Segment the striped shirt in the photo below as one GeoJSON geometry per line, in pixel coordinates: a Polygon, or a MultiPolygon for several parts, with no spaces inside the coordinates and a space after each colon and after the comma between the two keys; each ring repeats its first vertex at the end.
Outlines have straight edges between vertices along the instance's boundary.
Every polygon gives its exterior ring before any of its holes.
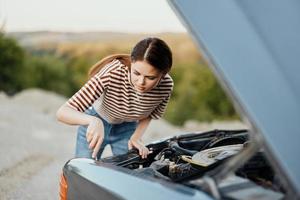
{"type": "Polygon", "coordinates": [[[130,80],[130,73],[129,68],[116,59],[106,65],[94,76],[76,93],[67,101],[68,105],[81,112],[83,112],[92,105],[101,117],[112,124],[116,124],[124,122],[137,121],[150,116],[153,119],[157,119],[161,117],[165,111],[168,102],[173,88],[173,80],[167,73],[154,88],[149,91],[142,93],[135,90],[130,80]]]}

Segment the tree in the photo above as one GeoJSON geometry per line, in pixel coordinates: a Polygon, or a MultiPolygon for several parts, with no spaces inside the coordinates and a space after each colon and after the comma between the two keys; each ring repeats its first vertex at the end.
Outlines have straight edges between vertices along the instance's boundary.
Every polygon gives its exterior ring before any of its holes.
{"type": "Polygon", "coordinates": [[[12,39],[5,36],[4,33],[0,32],[0,86],[0,90],[4,90],[7,94],[11,95],[21,90],[22,88],[21,80],[22,74],[22,70],[24,59],[24,53],[23,49],[19,46],[18,45],[15,40],[12,39]]]}

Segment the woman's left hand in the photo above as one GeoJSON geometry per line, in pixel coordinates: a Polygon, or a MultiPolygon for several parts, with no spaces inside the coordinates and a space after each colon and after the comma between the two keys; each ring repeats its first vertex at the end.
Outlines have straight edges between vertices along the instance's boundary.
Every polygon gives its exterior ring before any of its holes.
{"type": "Polygon", "coordinates": [[[147,156],[150,152],[148,148],[143,144],[141,140],[133,139],[131,138],[128,142],[128,148],[129,150],[133,148],[134,147],[138,149],[139,153],[139,154],[143,159],[146,158],[147,158],[147,156]]]}

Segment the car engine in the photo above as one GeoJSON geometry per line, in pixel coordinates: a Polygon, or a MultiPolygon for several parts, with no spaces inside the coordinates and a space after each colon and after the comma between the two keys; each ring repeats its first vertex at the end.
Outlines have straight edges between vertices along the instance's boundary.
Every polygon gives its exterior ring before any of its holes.
{"type": "MultiPolygon", "coordinates": [[[[160,179],[186,185],[186,186],[206,190],[203,186],[203,177],[210,177],[217,172],[228,159],[237,154],[249,145],[248,134],[247,130],[236,130],[232,131],[222,130],[213,130],[213,131],[202,133],[194,133],[177,136],[146,145],[153,152],[145,159],[141,159],[136,149],[131,150],[126,155],[114,156],[102,159],[101,162],[111,163],[131,170],[131,173],[140,177],[153,178],[160,179]]],[[[231,185],[226,184],[220,183],[218,188],[223,194],[229,198],[236,199],[230,194],[234,194],[234,184],[237,188],[244,184],[248,187],[252,184],[251,188],[258,187],[261,189],[261,193],[268,198],[277,199],[281,199],[285,192],[272,168],[264,155],[264,151],[259,151],[246,163],[239,168],[231,177],[231,185]]]]}

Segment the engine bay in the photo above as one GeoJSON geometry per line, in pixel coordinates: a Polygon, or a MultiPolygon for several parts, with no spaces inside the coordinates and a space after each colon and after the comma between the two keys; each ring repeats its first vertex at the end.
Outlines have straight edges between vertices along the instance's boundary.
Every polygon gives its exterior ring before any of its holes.
{"type": "MultiPolygon", "coordinates": [[[[114,156],[101,159],[101,162],[110,163],[132,170],[140,176],[160,179],[186,185],[186,186],[205,190],[203,183],[204,177],[210,177],[217,172],[225,164],[227,160],[239,153],[249,145],[248,134],[247,130],[236,130],[232,131],[226,130],[215,130],[203,133],[194,133],[177,136],[146,145],[153,152],[145,159],[141,159],[136,149],[130,150],[126,155],[114,156]]],[[[227,182],[223,188],[220,185],[219,189],[223,191],[223,195],[235,199],[228,194],[234,194],[234,189],[233,185],[238,185],[237,189],[243,184],[240,184],[241,180],[249,188],[258,187],[263,195],[270,195],[266,198],[281,199],[285,191],[271,166],[265,156],[263,151],[258,151],[253,157],[240,167],[236,171],[231,177],[234,177],[229,188],[227,182]]]]}

